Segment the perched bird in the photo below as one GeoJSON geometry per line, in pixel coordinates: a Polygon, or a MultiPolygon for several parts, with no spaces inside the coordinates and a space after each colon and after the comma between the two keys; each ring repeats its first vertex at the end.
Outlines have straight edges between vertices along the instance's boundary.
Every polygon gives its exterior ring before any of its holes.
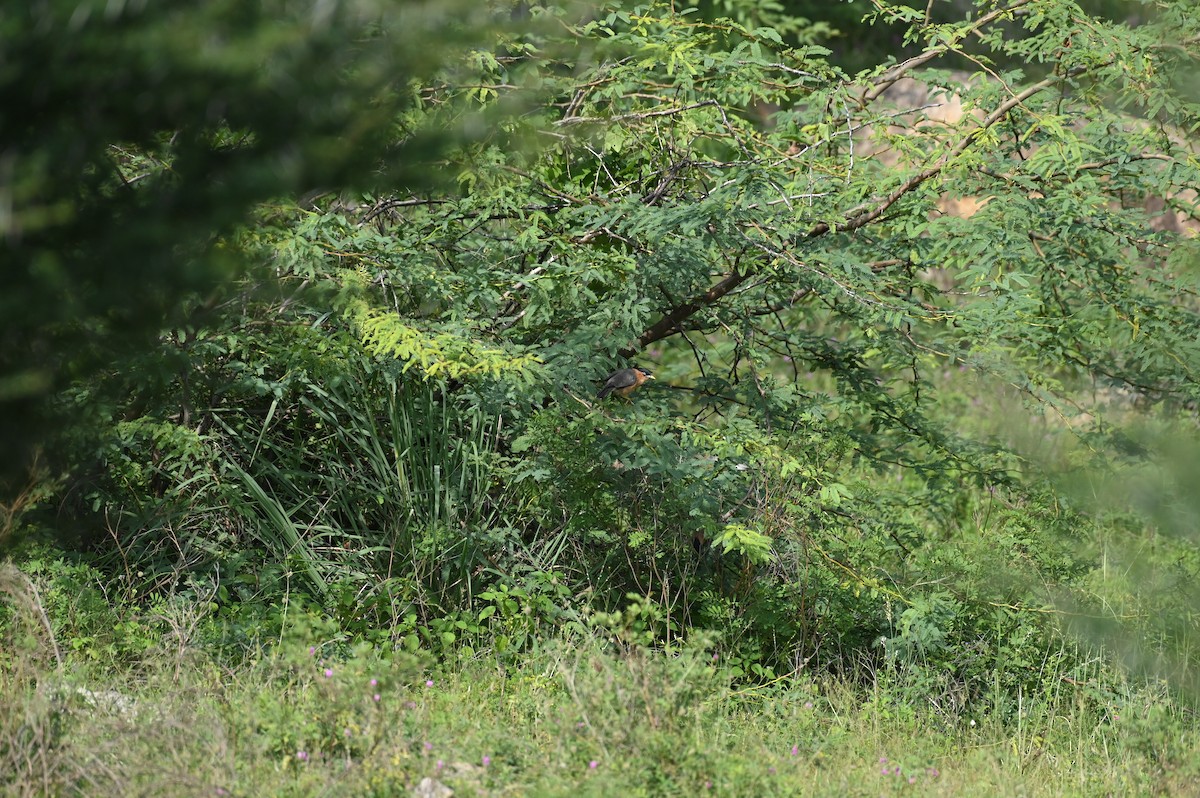
{"type": "Polygon", "coordinates": [[[656,379],[649,370],[639,367],[634,367],[617,370],[609,375],[597,395],[598,399],[603,399],[615,392],[623,397],[627,397],[648,380],[656,379]]]}

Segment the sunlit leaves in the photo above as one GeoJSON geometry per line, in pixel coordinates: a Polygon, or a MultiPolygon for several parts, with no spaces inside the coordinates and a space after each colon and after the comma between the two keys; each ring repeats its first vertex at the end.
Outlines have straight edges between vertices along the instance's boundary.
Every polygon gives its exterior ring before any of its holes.
{"type": "Polygon", "coordinates": [[[503,350],[486,346],[459,335],[447,333],[428,333],[404,322],[392,315],[364,311],[356,319],[364,343],[368,350],[378,355],[398,358],[404,365],[404,371],[415,366],[421,375],[433,379],[459,379],[475,376],[503,377],[514,380],[521,380],[523,371],[540,361],[534,354],[511,355],[503,350]]]}
{"type": "Polygon", "coordinates": [[[742,524],[728,524],[715,536],[712,542],[713,546],[721,549],[726,554],[735,553],[745,557],[753,563],[763,563],[769,560],[772,542],[770,538],[742,524]]]}

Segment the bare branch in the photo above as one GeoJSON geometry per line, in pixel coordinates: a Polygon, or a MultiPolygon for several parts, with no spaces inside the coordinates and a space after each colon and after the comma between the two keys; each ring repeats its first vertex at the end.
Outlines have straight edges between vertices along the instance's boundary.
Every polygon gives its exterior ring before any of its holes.
{"type": "Polygon", "coordinates": [[[635,121],[659,117],[669,116],[704,107],[719,107],[715,100],[708,100],[679,107],[617,115],[609,117],[586,117],[574,116],[566,117],[554,123],[557,126],[588,123],[605,123],[635,121]]]}
{"type": "MultiPolygon", "coordinates": [[[[950,45],[939,45],[896,65],[877,78],[873,87],[864,93],[859,102],[864,106],[871,103],[912,70],[951,50],[950,45]]],[[[992,22],[1012,14],[1034,0],[1018,0],[1010,5],[993,11],[981,17],[962,33],[964,37],[976,32],[992,22]]]]}

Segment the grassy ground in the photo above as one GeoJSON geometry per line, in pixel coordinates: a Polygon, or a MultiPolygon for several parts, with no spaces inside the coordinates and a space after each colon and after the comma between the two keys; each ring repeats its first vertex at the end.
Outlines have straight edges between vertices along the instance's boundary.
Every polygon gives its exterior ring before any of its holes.
{"type": "Polygon", "coordinates": [[[234,663],[219,662],[186,638],[187,624],[119,667],[105,665],[102,653],[81,648],[59,660],[33,617],[0,657],[0,790],[4,795],[241,796],[284,795],[410,795],[428,777],[464,796],[795,796],[1194,795],[1200,760],[1200,728],[1151,687],[1113,692],[1096,681],[1047,675],[1044,695],[1019,699],[1005,719],[974,714],[969,700],[950,712],[933,700],[907,698],[904,674],[869,676],[856,683],[802,675],[762,687],[734,689],[710,653],[696,648],[667,654],[584,639],[546,644],[541,651],[505,665],[479,657],[448,669],[408,655],[381,657],[373,650],[325,642],[312,629],[291,634],[234,663]]]}

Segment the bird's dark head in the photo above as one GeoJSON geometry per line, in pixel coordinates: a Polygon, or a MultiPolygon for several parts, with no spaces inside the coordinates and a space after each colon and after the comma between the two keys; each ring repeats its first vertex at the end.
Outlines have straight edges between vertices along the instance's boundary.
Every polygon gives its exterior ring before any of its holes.
{"type": "Polygon", "coordinates": [[[645,379],[655,379],[654,375],[650,370],[643,367],[635,367],[635,369],[643,375],[645,379]]]}

